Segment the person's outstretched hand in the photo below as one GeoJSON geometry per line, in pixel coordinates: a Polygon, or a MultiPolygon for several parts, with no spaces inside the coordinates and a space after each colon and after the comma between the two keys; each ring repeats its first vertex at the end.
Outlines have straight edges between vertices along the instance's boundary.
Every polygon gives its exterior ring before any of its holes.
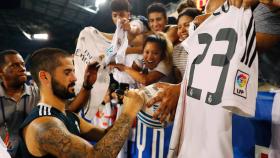
{"type": "Polygon", "coordinates": [[[121,64],[112,64],[114,63],[110,64],[109,65],[111,69],[116,68],[120,71],[124,71],[125,67],[125,65],[121,64]]]}
{"type": "Polygon", "coordinates": [[[157,88],[161,89],[161,91],[157,93],[157,95],[152,98],[148,101],[147,102],[145,106],[150,107],[159,101],[160,105],[158,109],[154,114],[153,116],[155,119],[159,119],[162,122],[166,119],[169,114],[170,114],[169,121],[173,121],[175,116],[177,105],[180,94],[180,84],[172,84],[160,82],[158,83],[156,83],[157,88]]]}

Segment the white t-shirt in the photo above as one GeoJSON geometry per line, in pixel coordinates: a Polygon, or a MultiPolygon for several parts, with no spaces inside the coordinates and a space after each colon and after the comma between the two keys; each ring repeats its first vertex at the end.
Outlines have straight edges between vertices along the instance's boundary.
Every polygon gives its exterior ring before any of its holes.
{"type": "Polygon", "coordinates": [[[258,70],[258,59],[256,49],[256,42],[254,30],[254,23],[251,10],[230,6],[226,3],[219,8],[194,31],[182,44],[189,53],[189,59],[188,68],[183,80],[181,88],[181,92],[176,112],[180,111],[176,116],[174,124],[182,124],[182,126],[174,126],[175,132],[173,131],[169,157],[174,157],[177,152],[179,158],[228,158],[233,157],[232,146],[232,113],[238,114],[244,116],[254,116],[255,112],[256,98],[258,83],[257,84],[258,70]]]}
{"type": "MultiPolygon", "coordinates": [[[[158,65],[153,69],[148,69],[147,67],[148,72],[157,71],[163,74],[165,76],[161,78],[160,81],[163,82],[172,82],[173,80],[173,76],[171,76],[171,70],[167,64],[163,61],[160,61],[158,65]]],[[[143,59],[139,59],[134,61],[137,66],[141,69],[143,69],[141,70],[145,69],[145,67],[143,59]]]]}

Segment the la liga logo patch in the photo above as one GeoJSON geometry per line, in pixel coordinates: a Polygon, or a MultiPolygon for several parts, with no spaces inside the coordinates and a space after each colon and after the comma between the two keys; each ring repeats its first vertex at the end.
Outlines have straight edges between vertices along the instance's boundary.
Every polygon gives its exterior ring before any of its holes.
{"type": "Polygon", "coordinates": [[[249,79],[249,75],[246,73],[240,70],[238,70],[236,74],[234,86],[234,94],[235,94],[244,98],[248,97],[247,96],[247,86],[249,79]]]}
{"type": "Polygon", "coordinates": [[[242,88],[246,86],[248,79],[246,75],[242,74],[241,74],[237,76],[236,82],[240,88],[242,88]]]}

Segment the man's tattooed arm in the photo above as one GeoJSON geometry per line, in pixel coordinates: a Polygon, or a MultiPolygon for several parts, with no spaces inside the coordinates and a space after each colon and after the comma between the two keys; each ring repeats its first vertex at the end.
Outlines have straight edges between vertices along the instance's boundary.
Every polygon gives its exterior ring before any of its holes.
{"type": "Polygon", "coordinates": [[[115,122],[113,126],[108,132],[94,147],[94,153],[97,155],[99,155],[104,158],[116,158],[119,152],[123,146],[124,143],[128,137],[130,129],[133,119],[128,115],[124,113],[123,114],[122,113],[116,122],[115,122]]]}
{"type": "Polygon", "coordinates": [[[131,91],[126,92],[123,101],[124,102],[123,107],[122,113],[113,126],[108,132],[94,147],[94,153],[97,154],[95,153],[102,154],[99,156],[106,158],[115,158],[118,154],[127,138],[128,138],[130,128],[134,119],[135,119],[136,115],[138,112],[142,107],[144,103],[144,100],[140,94],[139,91],[133,90],[129,90],[131,91]]]}
{"type": "MultiPolygon", "coordinates": [[[[42,117],[35,120],[30,124],[31,128],[29,131],[27,126],[26,133],[34,133],[35,140],[39,146],[39,152],[40,151],[45,154],[48,153],[61,158],[81,158],[79,157],[88,158],[115,158],[118,154],[127,138],[128,138],[130,128],[134,119],[135,119],[137,112],[140,110],[144,103],[143,98],[135,91],[128,91],[124,97],[123,112],[114,124],[112,128],[106,134],[94,147],[85,140],[77,136],[70,133],[65,126],[59,119],[55,118],[42,117]]],[[[85,128],[85,126],[81,124],[80,126],[83,134],[93,133],[90,131],[95,127],[89,127],[85,128]]],[[[100,135],[102,137],[102,131],[100,135]]],[[[43,154],[38,156],[44,156],[43,154]]]]}
{"type": "Polygon", "coordinates": [[[102,154],[99,156],[106,158],[115,158],[118,154],[127,138],[128,138],[130,128],[134,119],[135,119],[136,115],[138,112],[142,107],[144,103],[144,100],[140,94],[138,93],[139,91],[134,90],[126,92],[123,101],[124,102],[123,107],[122,113],[113,126],[108,132],[94,147],[94,153],[97,154],[95,153],[102,154]]]}
{"type": "Polygon", "coordinates": [[[94,157],[93,154],[93,148],[91,144],[90,144],[85,140],[77,136],[70,133],[65,126],[61,121],[55,118],[51,118],[53,119],[46,119],[49,121],[43,121],[39,124],[37,125],[35,135],[34,134],[35,139],[38,143],[40,150],[44,151],[44,153],[46,153],[62,158],[78,158],[83,157],[87,158],[94,157]]]}
{"type": "Polygon", "coordinates": [[[122,114],[115,123],[113,127],[109,131],[94,147],[85,140],[77,136],[70,133],[67,129],[64,124],[55,118],[51,119],[42,122],[36,126],[35,138],[39,145],[41,150],[45,152],[61,158],[78,158],[82,157],[87,158],[115,158],[118,154],[122,147],[129,134],[129,132],[132,122],[132,118],[126,114],[122,114]]]}
{"type": "Polygon", "coordinates": [[[103,129],[98,127],[93,126],[92,124],[86,121],[82,118],[80,118],[80,127],[81,137],[89,141],[93,141],[97,142],[102,139],[105,135],[112,127],[113,126],[108,127],[107,129],[103,129]]]}

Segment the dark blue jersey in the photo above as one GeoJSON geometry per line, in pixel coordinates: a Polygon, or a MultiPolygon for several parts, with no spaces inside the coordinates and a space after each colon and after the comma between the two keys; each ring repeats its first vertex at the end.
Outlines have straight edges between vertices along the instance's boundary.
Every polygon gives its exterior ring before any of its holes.
{"type": "MultiPolygon", "coordinates": [[[[74,113],[66,111],[66,115],[64,114],[60,111],[53,107],[52,106],[40,103],[39,102],[38,106],[34,107],[32,111],[22,124],[20,128],[20,141],[19,150],[17,155],[19,155],[16,157],[29,158],[36,158],[35,156],[31,155],[29,151],[28,150],[23,138],[23,129],[27,126],[34,120],[37,118],[48,116],[55,117],[62,121],[67,128],[69,132],[78,136],[80,136],[80,130],[79,125],[80,127],[80,122],[79,117],[74,114],[74,113]]],[[[55,156],[50,155],[46,155],[40,158],[51,158],[55,156]]]]}

